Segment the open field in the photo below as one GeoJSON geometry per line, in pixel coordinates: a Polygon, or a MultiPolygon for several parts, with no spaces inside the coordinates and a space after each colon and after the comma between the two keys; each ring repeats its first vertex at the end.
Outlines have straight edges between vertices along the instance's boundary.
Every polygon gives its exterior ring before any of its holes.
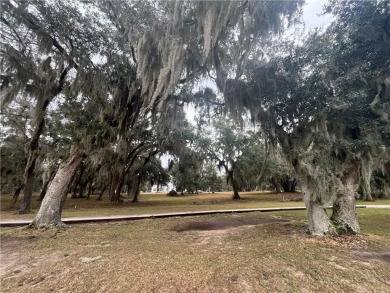
{"type": "MultiPolygon", "coordinates": [[[[102,201],[96,201],[97,196],[95,195],[88,200],[84,199],[73,199],[69,197],[66,201],[62,217],[125,215],[131,215],[157,213],[200,211],[215,209],[219,210],[230,209],[260,208],[281,207],[289,207],[304,206],[303,201],[291,201],[300,197],[300,193],[285,194],[287,193],[251,192],[245,192],[241,193],[242,200],[232,201],[230,192],[221,192],[219,193],[205,193],[175,197],[166,196],[166,193],[141,193],[138,203],[132,203],[127,199],[121,204],[110,204],[106,196],[102,201]]],[[[16,205],[12,206],[11,201],[12,197],[7,195],[0,196],[1,204],[1,219],[32,219],[39,208],[39,202],[33,197],[32,206],[32,213],[24,215],[19,215],[15,214],[21,203],[21,197],[16,205]]],[[[378,200],[373,202],[369,202],[357,201],[357,204],[370,205],[368,204],[385,205],[390,205],[390,200],[378,200]]]]}
{"type": "Polygon", "coordinates": [[[1,228],[1,292],[191,292],[390,292],[390,281],[388,277],[390,266],[390,215],[388,210],[357,209],[362,229],[362,235],[352,236],[315,238],[306,234],[305,211],[274,213],[253,213],[242,215],[218,215],[184,218],[153,219],[130,222],[76,225],[61,230],[53,229],[1,228]]]}

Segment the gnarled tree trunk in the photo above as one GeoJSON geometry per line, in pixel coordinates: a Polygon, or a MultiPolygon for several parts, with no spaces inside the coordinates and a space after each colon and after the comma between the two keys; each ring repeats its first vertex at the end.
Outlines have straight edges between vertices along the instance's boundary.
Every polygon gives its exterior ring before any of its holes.
{"type": "Polygon", "coordinates": [[[302,183],[301,187],[305,203],[307,209],[308,227],[310,234],[318,236],[322,236],[328,234],[334,233],[332,226],[332,224],[322,203],[315,199],[313,195],[311,190],[309,190],[306,184],[302,183]]]}
{"type": "Polygon", "coordinates": [[[46,195],[42,202],[40,209],[34,220],[30,225],[32,227],[45,227],[64,226],[61,220],[62,207],[66,198],[69,184],[77,168],[84,158],[84,151],[77,149],[72,152],[67,160],[61,164],[52,182],[49,187],[46,195]]]}
{"type": "Polygon", "coordinates": [[[337,197],[333,205],[333,213],[331,219],[333,222],[336,229],[339,234],[349,233],[353,233],[355,234],[360,232],[360,228],[355,208],[355,183],[357,175],[358,167],[354,166],[347,172],[342,179],[343,186],[341,190],[338,192],[337,197]]]}

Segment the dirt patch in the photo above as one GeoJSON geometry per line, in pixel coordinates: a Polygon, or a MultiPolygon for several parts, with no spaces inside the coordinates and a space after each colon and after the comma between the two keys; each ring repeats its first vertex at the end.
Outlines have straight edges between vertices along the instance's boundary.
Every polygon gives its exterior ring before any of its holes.
{"type": "Polygon", "coordinates": [[[352,251],[352,254],[360,258],[365,260],[369,260],[376,259],[390,264],[390,251],[385,252],[381,252],[363,251],[352,251]]]}
{"type": "Polygon", "coordinates": [[[200,231],[223,230],[228,229],[235,228],[243,226],[248,226],[265,224],[276,223],[282,223],[289,222],[289,220],[276,218],[247,217],[228,217],[230,218],[217,219],[213,220],[201,221],[193,221],[185,223],[180,224],[173,227],[172,230],[178,232],[189,231],[193,230],[200,231]]]}
{"type": "Polygon", "coordinates": [[[44,267],[49,263],[54,262],[60,258],[60,253],[53,253],[48,251],[39,253],[38,255],[34,253],[34,249],[39,241],[56,238],[61,231],[57,229],[51,230],[35,230],[26,228],[16,228],[6,232],[1,235],[1,239],[0,260],[1,264],[0,269],[0,277],[17,275],[23,272],[29,271],[33,267],[44,267]]]}

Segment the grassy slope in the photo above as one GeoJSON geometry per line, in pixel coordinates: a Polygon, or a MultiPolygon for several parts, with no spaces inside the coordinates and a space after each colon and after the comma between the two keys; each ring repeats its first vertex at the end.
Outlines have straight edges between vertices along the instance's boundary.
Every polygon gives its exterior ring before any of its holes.
{"type": "Polygon", "coordinates": [[[388,252],[390,245],[390,215],[388,210],[358,209],[363,234],[356,236],[315,238],[305,234],[306,224],[304,211],[262,214],[252,213],[245,215],[217,215],[197,217],[144,220],[134,222],[78,225],[62,230],[34,230],[22,228],[1,228],[3,270],[1,280],[2,291],[7,292],[192,292],[389,292],[390,284],[388,277],[389,263],[374,259],[363,259],[362,255],[388,252]],[[219,219],[228,219],[232,217],[282,217],[292,222],[242,227],[228,230],[175,232],[171,229],[177,224],[192,221],[219,219]],[[89,264],[80,263],[80,257],[102,257],[89,264]]]}

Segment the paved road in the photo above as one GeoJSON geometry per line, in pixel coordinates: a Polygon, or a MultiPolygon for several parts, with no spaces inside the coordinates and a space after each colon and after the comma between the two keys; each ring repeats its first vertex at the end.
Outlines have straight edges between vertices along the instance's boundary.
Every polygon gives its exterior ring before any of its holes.
{"type": "MultiPolygon", "coordinates": [[[[78,224],[100,222],[111,222],[126,221],[146,219],[157,218],[179,217],[192,216],[215,214],[241,213],[256,212],[264,212],[285,211],[304,210],[307,208],[303,207],[284,207],[268,208],[246,209],[220,210],[201,211],[185,212],[167,213],[151,214],[129,215],[102,216],[100,217],[74,217],[62,218],[62,221],[66,224],[78,224]]],[[[31,220],[27,219],[5,219],[0,221],[0,227],[10,227],[25,226],[31,223],[31,220]]],[[[357,205],[356,208],[377,208],[390,209],[390,205],[357,205]]]]}

